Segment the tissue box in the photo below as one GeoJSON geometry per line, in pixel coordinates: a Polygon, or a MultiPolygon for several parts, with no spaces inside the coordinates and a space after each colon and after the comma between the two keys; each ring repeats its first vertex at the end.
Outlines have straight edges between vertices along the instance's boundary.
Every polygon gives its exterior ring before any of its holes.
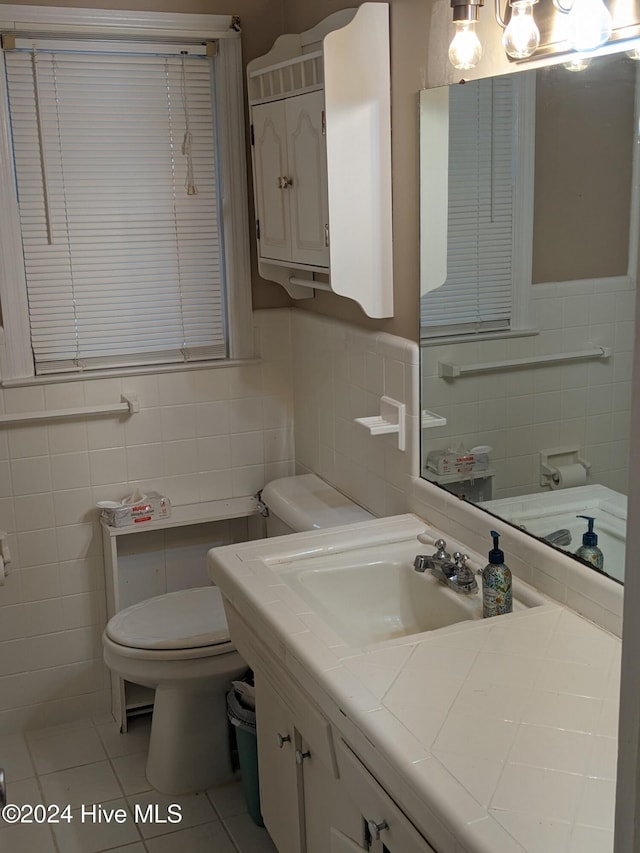
{"type": "Polygon", "coordinates": [[[131,502],[127,500],[121,504],[102,506],[101,516],[107,525],[119,528],[121,527],[153,521],[170,517],[171,513],[171,505],[168,498],[154,491],[150,491],[146,495],[138,496],[136,500],[131,502]]]}

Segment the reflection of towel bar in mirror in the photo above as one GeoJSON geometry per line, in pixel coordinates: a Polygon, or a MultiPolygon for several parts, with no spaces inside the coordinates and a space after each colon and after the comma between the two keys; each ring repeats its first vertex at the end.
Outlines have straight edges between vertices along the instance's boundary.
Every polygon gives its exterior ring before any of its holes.
{"type": "Polygon", "coordinates": [[[438,362],[438,374],[440,378],[453,379],[465,375],[483,373],[532,366],[541,366],[574,361],[597,359],[607,359],[612,355],[609,347],[598,346],[591,349],[574,352],[544,355],[477,364],[458,365],[442,361],[438,362]]]}

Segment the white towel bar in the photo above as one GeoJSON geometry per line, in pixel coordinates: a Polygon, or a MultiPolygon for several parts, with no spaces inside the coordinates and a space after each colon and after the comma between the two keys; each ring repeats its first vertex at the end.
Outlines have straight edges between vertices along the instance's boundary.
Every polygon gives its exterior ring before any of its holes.
{"type": "Polygon", "coordinates": [[[132,414],[140,411],[138,397],[123,395],[121,403],[45,411],[37,411],[14,414],[0,415],[0,427],[43,421],[65,420],[78,418],[93,417],[114,414],[132,414]]]}
{"type": "Polygon", "coordinates": [[[573,361],[597,359],[607,359],[612,355],[609,347],[598,346],[593,349],[575,352],[534,356],[497,362],[463,365],[459,365],[441,361],[438,364],[439,377],[447,379],[454,379],[460,376],[532,366],[556,364],[573,361]]]}

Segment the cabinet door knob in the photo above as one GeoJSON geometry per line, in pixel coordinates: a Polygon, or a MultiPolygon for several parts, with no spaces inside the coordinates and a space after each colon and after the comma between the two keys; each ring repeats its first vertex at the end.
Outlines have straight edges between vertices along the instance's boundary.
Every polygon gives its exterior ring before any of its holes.
{"type": "Polygon", "coordinates": [[[291,739],[290,735],[283,735],[278,732],[277,735],[277,740],[278,746],[281,750],[285,743],[290,743],[291,739]]]}
{"type": "Polygon", "coordinates": [[[293,185],[293,179],[286,176],[279,176],[278,179],[278,188],[282,189],[286,189],[293,185]]]}
{"type": "Polygon", "coordinates": [[[377,823],[373,820],[369,820],[367,823],[367,827],[372,841],[376,841],[380,840],[380,832],[389,828],[389,826],[386,820],[377,823]]]}
{"type": "Polygon", "coordinates": [[[301,766],[305,760],[310,757],[310,751],[306,751],[302,752],[299,748],[295,753],[296,763],[301,766]]]}

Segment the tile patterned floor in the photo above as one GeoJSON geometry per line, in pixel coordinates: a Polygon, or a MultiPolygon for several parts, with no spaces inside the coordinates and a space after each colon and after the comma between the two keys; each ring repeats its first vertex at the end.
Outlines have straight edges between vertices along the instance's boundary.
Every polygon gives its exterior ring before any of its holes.
{"type": "Polygon", "coordinates": [[[70,725],[15,735],[0,735],[0,765],[5,767],[9,802],[18,805],[70,805],[72,820],[53,824],[8,824],[0,818],[0,850],[13,853],[97,853],[116,850],[120,853],[221,853],[278,853],[266,831],[255,825],[248,814],[241,785],[237,782],[194,795],[170,797],[152,791],[144,774],[150,722],[149,717],[134,719],[127,735],[121,735],[112,720],[84,720],[70,725]],[[134,820],[134,815],[148,813],[167,819],[167,806],[172,803],[180,804],[182,818],[180,823],[134,820]],[[94,820],[89,807],[101,805],[95,813],[101,820],[94,820]]]}

